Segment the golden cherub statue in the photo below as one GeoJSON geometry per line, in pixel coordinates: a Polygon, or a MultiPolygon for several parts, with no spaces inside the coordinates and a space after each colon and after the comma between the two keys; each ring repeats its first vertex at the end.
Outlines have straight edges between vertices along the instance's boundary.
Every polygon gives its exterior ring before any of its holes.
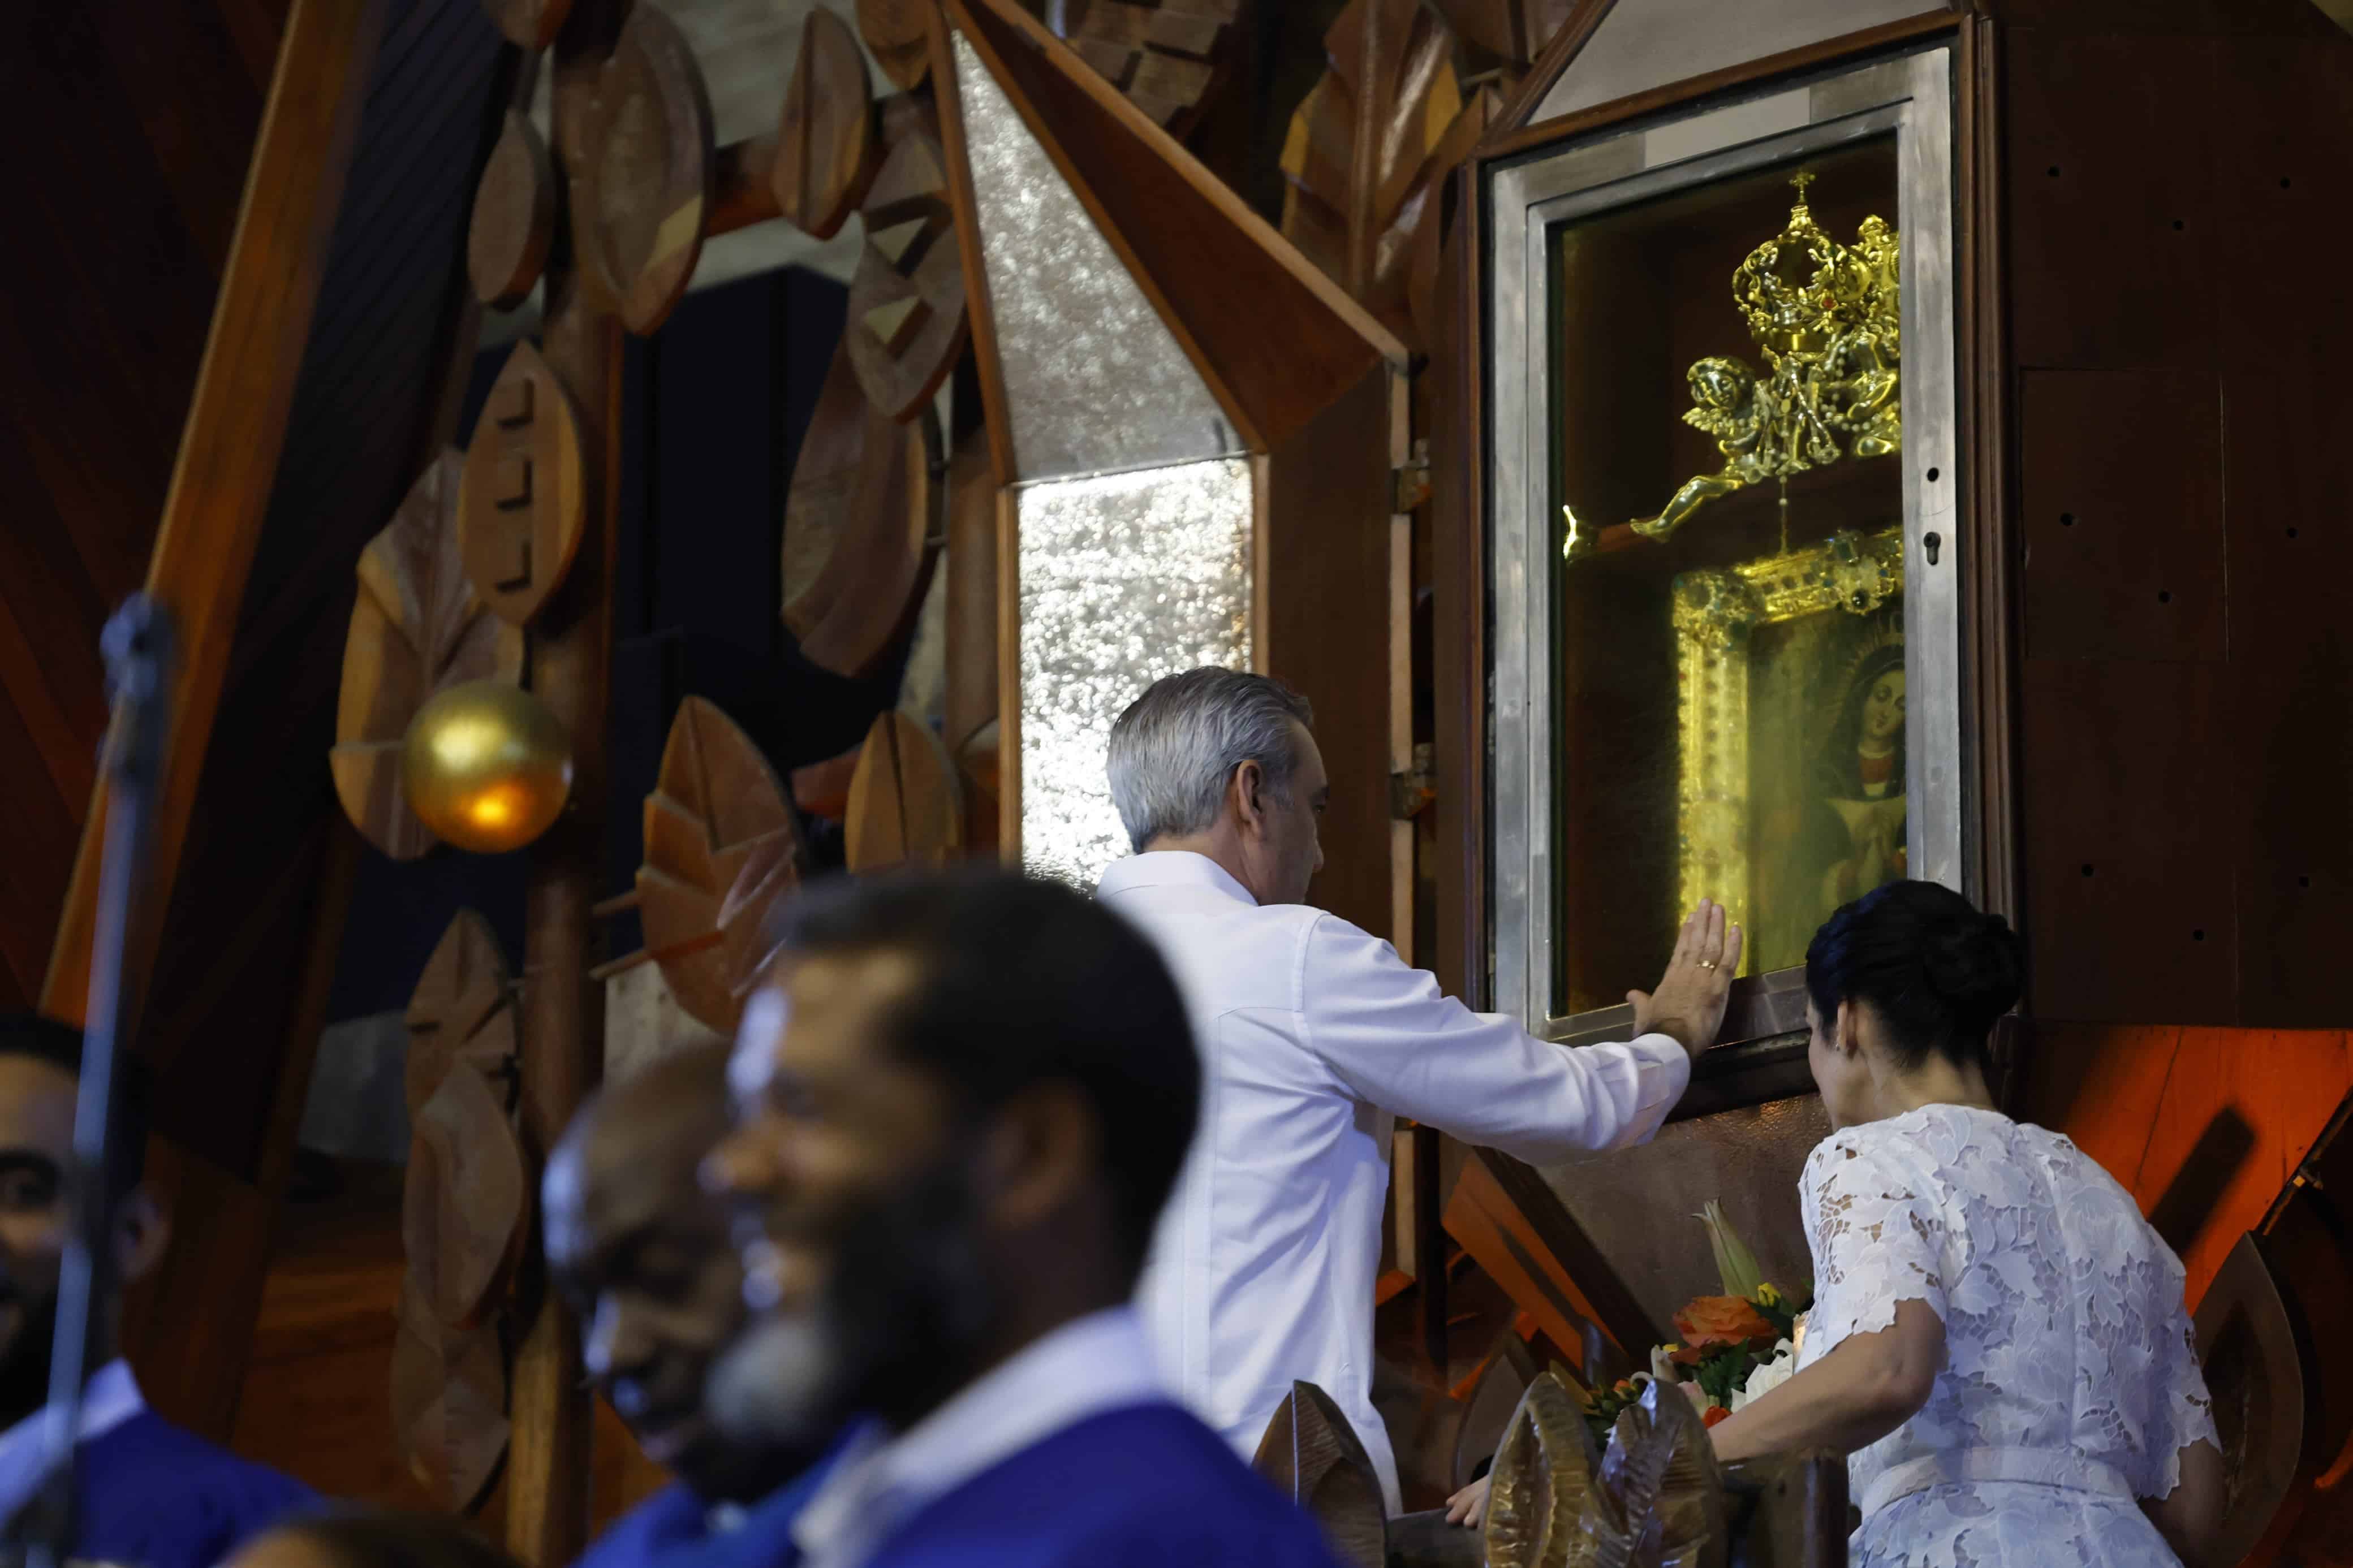
{"type": "MultiPolygon", "coordinates": [[[[1840,245],[1815,224],[1804,197],[1814,174],[1801,172],[1790,181],[1799,193],[1785,230],[1751,251],[1733,275],[1733,296],[1768,368],[1762,377],[1738,359],[1711,356],[1693,363],[1688,374],[1693,405],[1682,417],[1714,438],[1725,462],[1719,470],[1686,479],[1658,514],[1630,524],[1635,533],[1663,541],[1704,503],[1767,479],[1780,479],[1851,456],[1864,458],[1894,454],[1901,447],[1899,247],[1897,233],[1879,216],[1863,219],[1853,245],[1840,245]]],[[[1590,550],[1589,531],[1573,528],[1562,552],[1570,560],[1590,550]]]]}

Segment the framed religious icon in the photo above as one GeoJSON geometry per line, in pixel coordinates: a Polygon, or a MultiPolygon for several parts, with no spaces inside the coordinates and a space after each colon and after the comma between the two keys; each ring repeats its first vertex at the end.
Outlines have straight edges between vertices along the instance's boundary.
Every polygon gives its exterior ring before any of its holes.
{"type": "Polygon", "coordinates": [[[1486,171],[1490,518],[1493,976],[1495,1002],[1556,1040],[1623,1037],[1627,991],[1656,982],[1683,912],[1704,896],[1723,901],[1748,936],[1723,1050],[1705,1058],[1688,1107],[1701,1110],[1806,1088],[1802,961],[1813,931],[1843,901],[1905,875],[1960,884],[1962,840],[1950,53],[1942,46],[1539,149],[1486,171]]]}

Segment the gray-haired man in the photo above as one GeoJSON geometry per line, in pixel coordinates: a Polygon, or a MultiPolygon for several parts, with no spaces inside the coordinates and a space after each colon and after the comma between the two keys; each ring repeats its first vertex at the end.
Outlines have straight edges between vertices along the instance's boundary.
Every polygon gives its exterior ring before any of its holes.
{"type": "Polygon", "coordinates": [[[1136,854],[1105,870],[1097,896],[1155,940],[1186,996],[1205,1071],[1201,1121],[1179,1187],[1163,1215],[1138,1298],[1166,1374],[1184,1398],[1247,1454],[1294,1379],[1317,1383],[1346,1413],[1380,1473],[1391,1512],[1400,1508],[1395,1458],[1371,1399],[1373,1301],[1393,1114],[1539,1163],[1646,1141],[1685,1088],[1692,1060],[1715,1039],[1741,936],[1712,902],[1692,912],[1655,994],[1633,993],[1638,1038],[1571,1051],[1530,1036],[1513,1019],[1473,1012],[1401,961],[1389,944],[1302,901],[1322,860],[1316,823],[1331,793],[1303,699],[1265,676],[1204,668],[1157,680],[1116,722],[1109,746],[1110,787],[1136,854]]]}

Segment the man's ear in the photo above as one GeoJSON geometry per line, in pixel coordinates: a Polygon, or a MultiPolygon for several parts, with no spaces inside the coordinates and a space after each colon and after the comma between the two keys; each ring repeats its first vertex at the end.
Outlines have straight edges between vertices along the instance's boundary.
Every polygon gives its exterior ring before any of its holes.
{"type": "Polygon", "coordinates": [[[171,1225],[169,1212],[148,1185],[143,1183],[132,1190],[118,1205],[116,1223],[116,1264],[119,1279],[127,1285],[142,1278],[159,1263],[169,1242],[171,1225]]]}
{"type": "Polygon", "coordinates": [[[982,1145],[981,1205],[987,1223],[1002,1229],[1021,1229],[1036,1224],[1094,1187],[1101,1164],[1100,1137],[1095,1115],[1084,1094],[1072,1083],[1047,1081],[1014,1097],[997,1114],[982,1145]]]}
{"type": "Polygon", "coordinates": [[[1229,785],[1229,794],[1240,822],[1244,826],[1262,829],[1265,822],[1265,775],[1261,765],[1255,760],[1245,760],[1235,768],[1229,785]]]}

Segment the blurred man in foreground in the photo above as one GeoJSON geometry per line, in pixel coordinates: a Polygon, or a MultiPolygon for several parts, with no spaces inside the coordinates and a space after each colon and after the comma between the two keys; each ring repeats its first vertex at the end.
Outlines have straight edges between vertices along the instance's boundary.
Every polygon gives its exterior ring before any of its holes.
{"type": "Polygon", "coordinates": [[[542,1186],[546,1248],[555,1283],[582,1316],[586,1368],[650,1458],[672,1470],[679,1479],[611,1528],[581,1561],[585,1568],[635,1568],[660,1554],[744,1530],[746,1545],[765,1535],[784,1544],[792,1508],[818,1450],[787,1444],[729,1442],[705,1415],[705,1385],[711,1365],[745,1323],[742,1270],[729,1237],[727,1214],[700,1185],[697,1168],[728,1127],[727,1046],[714,1043],[668,1056],[601,1094],[580,1111],[550,1159],[542,1186]]]}
{"type": "Polygon", "coordinates": [[[763,1309],[718,1371],[713,1407],[733,1428],[807,1444],[854,1412],[866,1420],[793,1531],[802,1568],[1255,1564],[1266,1568],[1328,1568],[1332,1561],[1315,1529],[1161,1389],[1128,1297],[1193,1131],[1200,1079],[1181,1004],[1160,960],[1125,924],[1070,889],[997,871],[878,880],[806,893],[791,910],[774,980],[746,1014],[733,1068],[738,1125],[708,1163],[708,1181],[741,1207],[748,1294],[763,1309]]]}
{"type": "MultiPolygon", "coordinates": [[[[146,1275],[162,1258],[170,1232],[165,1212],[142,1181],[148,1128],[142,1064],[126,1051],[115,1062],[115,1110],[107,1176],[116,1205],[112,1286],[94,1321],[77,1440],[75,1560],[152,1568],[210,1568],[256,1533],[304,1507],[311,1498],[296,1481],[240,1460],[148,1411],[128,1363],[117,1357],[121,1287],[146,1275]]],[[[15,1520],[42,1484],[42,1414],[49,1384],[62,1257],[72,1219],[65,1179],[71,1163],[82,1042],[79,1030],[43,1017],[22,1014],[0,1017],[0,1523],[15,1520]]],[[[164,1310],[202,1310],[202,1303],[158,1303],[164,1310]]]]}

